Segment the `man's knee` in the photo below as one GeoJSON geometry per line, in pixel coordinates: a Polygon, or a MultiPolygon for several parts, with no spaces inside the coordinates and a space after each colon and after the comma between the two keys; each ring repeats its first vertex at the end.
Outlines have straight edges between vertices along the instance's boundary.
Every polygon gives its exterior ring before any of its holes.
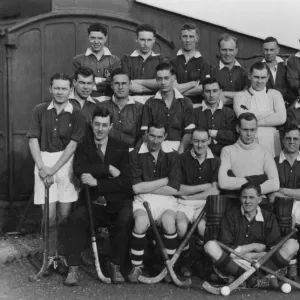
{"type": "Polygon", "coordinates": [[[288,239],[282,247],[281,251],[280,252],[284,259],[289,260],[298,252],[299,248],[299,244],[297,240],[293,239],[288,239]]]}
{"type": "Polygon", "coordinates": [[[188,229],[188,224],[189,224],[187,219],[185,215],[182,216],[182,215],[178,213],[176,219],[176,224],[178,236],[181,238],[184,237],[188,229]]]}
{"type": "Polygon", "coordinates": [[[222,250],[219,245],[218,245],[216,241],[212,240],[209,241],[205,243],[207,244],[204,245],[204,249],[207,254],[211,257],[212,257],[214,261],[218,260],[221,256],[222,254],[222,250]]]}
{"type": "Polygon", "coordinates": [[[162,226],[165,233],[171,234],[175,232],[176,230],[176,214],[174,211],[168,210],[167,211],[163,213],[161,220],[162,226]]]}
{"type": "Polygon", "coordinates": [[[201,220],[198,225],[197,228],[198,230],[198,234],[202,237],[204,237],[206,227],[206,223],[205,220],[201,220]]]}
{"type": "Polygon", "coordinates": [[[133,215],[134,219],[134,232],[138,234],[142,234],[146,232],[149,227],[150,223],[149,224],[149,219],[146,213],[147,212],[145,212],[141,210],[136,210],[133,215]]]}

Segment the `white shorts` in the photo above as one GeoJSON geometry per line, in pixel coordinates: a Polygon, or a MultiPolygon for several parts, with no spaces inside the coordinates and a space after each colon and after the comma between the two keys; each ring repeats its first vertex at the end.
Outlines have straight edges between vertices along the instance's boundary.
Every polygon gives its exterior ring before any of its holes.
{"type": "Polygon", "coordinates": [[[159,222],[163,213],[167,210],[171,210],[175,212],[177,211],[177,207],[178,203],[177,198],[173,197],[174,196],[169,196],[150,194],[139,194],[141,195],[137,195],[134,197],[133,206],[133,213],[137,210],[141,210],[146,211],[145,207],[143,206],[143,202],[145,201],[149,203],[150,210],[154,219],[154,220],[159,222]]]}
{"type": "MultiPolygon", "coordinates": [[[[49,202],[52,203],[56,202],[67,203],[74,202],[78,200],[79,187],[76,188],[74,183],[73,162],[73,155],[69,160],[54,176],[54,182],[51,186],[49,190],[49,202]]],[[[45,186],[43,181],[40,177],[38,168],[35,165],[34,173],[35,177],[34,194],[34,203],[39,205],[45,203],[45,186]]],[[[58,161],[61,156],[63,152],[59,152],[52,153],[46,152],[41,152],[42,161],[46,167],[51,167],[58,161]]]]}
{"type": "Polygon", "coordinates": [[[179,198],[178,203],[177,212],[181,212],[185,214],[188,219],[190,223],[194,223],[199,215],[202,211],[205,205],[206,201],[207,200],[180,200],[179,198]]]}
{"type": "Polygon", "coordinates": [[[292,211],[293,223],[297,223],[300,224],[300,201],[298,201],[294,200],[293,208],[292,211]]]}
{"type": "Polygon", "coordinates": [[[179,145],[180,145],[180,141],[163,141],[162,144],[162,150],[167,153],[169,152],[178,151],[179,145]]]}

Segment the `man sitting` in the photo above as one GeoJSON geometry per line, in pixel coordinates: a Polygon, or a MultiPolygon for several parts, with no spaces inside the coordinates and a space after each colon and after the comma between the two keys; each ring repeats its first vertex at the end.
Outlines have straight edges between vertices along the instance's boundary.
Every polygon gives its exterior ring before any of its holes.
{"type": "Polygon", "coordinates": [[[178,152],[173,152],[165,153],[161,148],[162,143],[165,139],[167,135],[164,123],[160,122],[151,122],[148,127],[147,134],[147,141],[142,144],[139,150],[135,150],[130,153],[130,163],[132,174],[133,185],[132,187],[135,195],[133,205],[133,215],[135,224],[132,232],[131,243],[131,259],[133,268],[128,277],[129,282],[134,283],[138,283],[138,277],[143,273],[143,260],[146,232],[150,225],[148,216],[143,204],[144,200],[149,203],[154,220],[160,223],[164,234],[165,246],[170,257],[175,253],[177,244],[177,235],[175,223],[177,204],[177,200],[174,196],[180,188],[180,162],[178,152]]]}
{"type": "MultiPolygon", "coordinates": [[[[180,197],[177,212],[176,222],[178,235],[179,239],[184,239],[188,229],[189,224],[194,223],[201,212],[206,202],[206,198],[211,195],[218,195],[219,191],[217,186],[218,172],[220,164],[220,159],[214,155],[208,147],[211,140],[207,130],[203,128],[197,127],[193,132],[191,138],[192,149],[181,154],[181,184],[179,192],[180,197]]],[[[182,265],[181,272],[186,277],[191,277],[191,272],[190,268],[191,260],[191,254],[189,250],[189,245],[188,243],[182,254],[182,265]]],[[[198,224],[198,234],[202,237],[204,236],[205,226],[204,220],[198,224]]]]}
{"type": "MultiPolygon", "coordinates": [[[[233,206],[229,211],[228,209],[221,221],[220,227],[220,231],[218,240],[234,249],[252,260],[257,260],[267,253],[274,245],[280,241],[281,237],[280,230],[275,215],[260,208],[259,204],[262,200],[260,186],[251,183],[247,183],[241,187],[240,194],[241,206],[233,206]]],[[[218,275],[223,278],[227,278],[231,275],[235,277],[238,277],[251,267],[251,264],[243,260],[235,258],[234,256],[230,255],[221,248],[216,241],[212,240],[206,243],[204,247],[205,251],[212,259],[214,263],[215,269],[218,275]]],[[[298,242],[294,239],[288,239],[282,246],[264,265],[274,270],[277,270],[286,266],[299,248],[298,242]]]]}

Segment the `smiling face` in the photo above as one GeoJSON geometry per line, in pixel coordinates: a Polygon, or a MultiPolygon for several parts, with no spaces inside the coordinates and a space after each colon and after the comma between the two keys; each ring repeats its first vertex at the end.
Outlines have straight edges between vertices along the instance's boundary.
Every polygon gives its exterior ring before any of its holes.
{"type": "Polygon", "coordinates": [[[110,121],[110,117],[109,116],[105,117],[96,116],[92,121],[91,124],[94,135],[94,137],[96,141],[100,141],[104,139],[108,136],[109,132],[111,129],[113,125],[110,121]]]}
{"type": "Polygon", "coordinates": [[[150,128],[147,133],[147,146],[149,151],[151,152],[158,151],[161,147],[162,142],[164,141],[167,135],[164,128],[160,128],[150,127],[150,128]]]}
{"type": "Polygon", "coordinates": [[[229,65],[233,63],[234,63],[238,50],[236,46],[236,44],[233,39],[228,39],[230,40],[224,40],[220,42],[220,46],[219,48],[220,54],[220,58],[224,65],[229,65]]]}
{"type": "Polygon", "coordinates": [[[242,119],[241,121],[241,125],[239,126],[237,126],[237,132],[239,133],[240,139],[245,145],[252,144],[255,140],[255,138],[257,130],[257,124],[256,120],[246,121],[248,120],[242,119]]]}
{"type": "Polygon", "coordinates": [[[79,96],[82,99],[86,99],[91,94],[93,87],[95,83],[92,75],[85,77],[83,75],[79,74],[77,80],[74,79],[73,84],[74,82],[74,87],[75,91],[79,96]]]}
{"type": "Polygon", "coordinates": [[[263,51],[265,60],[269,63],[275,61],[280,49],[276,42],[268,42],[263,44],[263,51]]]}
{"type": "Polygon", "coordinates": [[[52,96],[55,103],[58,104],[62,104],[68,101],[69,96],[72,91],[72,89],[68,80],[58,79],[54,79],[51,86],[50,85],[49,91],[52,96]]]}
{"type": "Polygon", "coordinates": [[[298,153],[300,144],[300,134],[299,130],[291,130],[285,134],[283,141],[283,147],[285,152],[290,154],[297,153],[298,153]]]}
{"type": "Polygon", "coordinates": [[[210,138],[207,132],[195,130],[192,135],[191,139],[191,143],[195,153],[197,156],[201,156],[206,154],[208,147],[210,143],[210,138]]]}
{"type": "Polygon", "coordinates": [[[172,75],[170,71],[171,70],[161,70],[156,72],[156,80],[160,91],[161,90],[163,92],[168,92],[172,90],[173,90],[173,86],[175,81],[175,75],[172,75]]]}
{"type": "Polygon", "coordinates": [[[144,55],[145,55],[152,51],[155,41],[155,37],[153,32],[147,31],[141,31],[140,33],[139,31],[137,38],[137,42],[139,47],[139,51],[144,55]]]}
{"type": "Polygon", "coordinates": [[[252,188],[248,188],[250,189],[244,189],[241,194],[240,199],[242,207],[246,213],[250,214],[256,212],[258,205],[261,203],[262,199],[258,194],[256,190],[252,188]]]}
{"type": "Polygon", "coordinates": [[[203,92],[204,100],[207,106],[213,106],[219,102],[221,95],[222,91],[220,88],[218,83],[216,81],[215,83],[209,84],[205,84],[203,88],[203,92]]]}
{"type": "Polygon", "coordinates": [[[182,45],[183,49],[186,51],[192,51],[196,49],[196,45],[199,39],[198,35],[195,29],[190,29],[192,30],[182,30],[181,33],[180,38],[182,45]]]}
{"type": "Polygon", "coordinates": [[[88,37],[89,42],[91,50],[96,53],[97,53],[103,50],[103,48],[107,40],[107,38],[102,32],[98,31],[91,31],[88,37]]]}
{"type": "Polygon", "coordinates": [[[253,89],[257,91],[261,91],[265,88],[269,78],[268,72],[266,68],[265,68],[261,70],[255,69],[254,68],[252,72],[249,76],[249,80],[251,81],[251,85],[253,89]]]}
{"type": "Polygon", "coordinates": [[[129,79],[127,75],[125,74],[116,74],[118,75],[114,75],[112,79],[111,87],[116,98],[119,99],[123,99],[128,97],[131,84],[129,79]]]}

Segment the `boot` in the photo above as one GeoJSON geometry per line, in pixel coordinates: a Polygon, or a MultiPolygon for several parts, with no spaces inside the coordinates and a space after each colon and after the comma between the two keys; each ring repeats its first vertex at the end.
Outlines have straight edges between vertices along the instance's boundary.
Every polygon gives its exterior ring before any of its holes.
{"type": "Polygon", "coordinates": [[[116,265],[112,263],[110,263],[109,274],[110,272],[110,277],[113,283],[118,284],[124,283],[126,281],[121,273],[120,269],[120,265],[116,265]]]}
{"type": "Polygon", "coordinates": [[[78,272],[79,266],[70,266],[69,268],[69,272],[67,277],[65,281],[64,280],[64,285],[69,286],[78,286],[79,284],[78,277],[78,272]]]}
{"type": "Polygon", "coordinates": [[[137,266],[133,267],[129,275],[128,276],[128,281],[131,283],[139,283],[138,279],[141,274],[142,276],[143,272],[143,267],[144,269],[143,265],[139,265],[141,266],[137,266]]]}

